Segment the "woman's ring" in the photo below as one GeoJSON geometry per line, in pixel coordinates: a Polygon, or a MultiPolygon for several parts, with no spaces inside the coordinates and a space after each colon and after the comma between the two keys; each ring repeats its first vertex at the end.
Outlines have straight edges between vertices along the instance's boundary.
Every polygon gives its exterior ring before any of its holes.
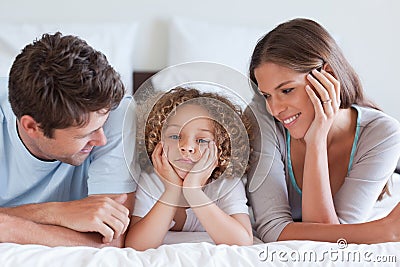
{"type": "Polygon", "coordinates": [[[326,99],[328,100],[322,101],[322,104],[326,104],[332,102],[332,100],[330,99],[326,99]]]}

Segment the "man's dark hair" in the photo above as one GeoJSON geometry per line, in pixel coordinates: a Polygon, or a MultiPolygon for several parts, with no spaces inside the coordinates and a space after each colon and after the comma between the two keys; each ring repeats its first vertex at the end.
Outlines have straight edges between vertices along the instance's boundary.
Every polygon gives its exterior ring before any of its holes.
{"type": "Polygon", "coordinates": [[[88,121],[91,112],[106,111],[117,107],[124,95],[125,89],[119,74],[109,64],[105,55],[89,46],[85,41],[75,36],[64,36],[59,32],[52,34],[44,34],[41,38],[26,46],[16,58],[11,68],[9,78],[9,100],[13,111],[19,120],[23,115],[30,115],[40,126],[45,136],[52,138],[54,129],[62,129],[72,126],[84,126],[88,121]]]}

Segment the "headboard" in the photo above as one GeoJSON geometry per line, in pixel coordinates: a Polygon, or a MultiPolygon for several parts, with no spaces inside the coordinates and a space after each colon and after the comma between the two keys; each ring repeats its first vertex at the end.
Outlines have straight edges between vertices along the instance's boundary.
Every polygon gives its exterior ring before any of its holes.
{"type": "Polygon", "coordinates": [[[134,94],[140,86],[141,85],[148,79],[152,76],[158,72],[156,71],[134,71],[133,74],[133,89],[132,93],[134,94]]]}

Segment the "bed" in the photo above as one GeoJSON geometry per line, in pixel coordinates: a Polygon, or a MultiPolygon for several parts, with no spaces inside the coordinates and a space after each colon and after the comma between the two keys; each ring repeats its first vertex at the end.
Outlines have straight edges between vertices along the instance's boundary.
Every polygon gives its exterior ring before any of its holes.
{"type": "Polygon", "coordinates": [[[333,243],[310,241],[281,241],[264,244],[257,241],[253,246],[238,246],[214,245],[205,233],[179,233],[169,232],[163,245],[156,249],[149,249],[143,252],[136,251],[130,248],[119,248],[109,247],[100,249],[89,247],[56,247],[52,248],[38,245],[23,245],[4,243],[0,245],[0,262],[2,267],[29,266],[47,267],[68,266],[80,267],[87,266],[176,266],[268,266],[310,266],[314,265],[335,266],[398,266],[400,259],[400,242],[365,245],[348,244],[343,240],[333,243]]]}
{"type": "MultiPolygon", "coordinates": [[[[38,245],[21,245],[9,243],[0,243],[0,267],[27,266],[152,266],[302,266],[321,265],[328,266],[399,266],[400,258],[400,242],[367,245],[363,244],[348,244],[343,238],[334,243],[310,241],[283,241],[264,244],[255,236],[253,246],[237,246],[215,245],[206,233],[185,233],[169,232],[166,237],[162,246],[142,252],[129,248],[115,248],[109,247],[100,249],[88,247],[50,247],[38,245]]],[[[121,72],[127,86],[135,94],[141,86],[151,81],[153,86],[161,86],[165,89],[194,79],[191,74],[181,70],[182,62],[198,61],[197,66],[205,67],[211,75],[205,78],[212,83],[202,84],[206,87],[218,83],[233,84],[239,88],[235,93],[244,97],[243,102],[247,101],[252,95],[245,80],[249,54],[256,41],[266,29],[227,28],[175,19],[171,24],[167,66],[179,65],[174,69],[180,76],[168,74],[153,80],[155,71],[133,71],[130,57],[137,25],[100,25],[97,29],[89,25],[84,26],[80,25],[70,26],[69,31],[74,33],[78,30],[83,37],[88,31],[92,35],[93,45],[110,54],[110,58],[121,72]],[[106,36],[110,33],[115,33],[128,39],[118,42],[126,47],[100,47],[102,41],[96,40],[97,36],[106,36]],[[236,73],[237,80],[226,74],[226,66],[230,66],[228,70],[236,73]],[[198,41],[203,38],[205,33],[209,36],[207,45],[198,41]],[[223,53],[213,53],[216,48],[210,44],[217,44],[223,53]],[[130,51],[127,56],[120,51],[130,51]],[[210,65],[210,61],[219,63],[210,65]],[[220,42],[214,42],[218,37],[220,42]],[[230,47],[229,51],[225,48],[230,47]]],[[[20,49],[22,44],[32,41],[27,36],[32,33],[44,32],[48,28],[31,26],[16,30],[14,25],[1,25],[0,39],[6,40],[5,46],[20,49]],[[11,45],[13,36],[18,40],[17,45],[11,45]]],[[[400,178],[398,175],[393,181],[392,197],[386,199],[394,206],[400,199],[400,178]]],[[[5,51],[11,51],[0,47],[0,59],[5,51]]],[[[380,213],[383,208],[378,206],[374,212],[380,213]]],[[[114,36],[108,36],[111,41],[114,36]]]]}
{"type": "MultiPolygon", "coordinates": [[[[101,249],[83,246],[69,247],[50,247],[39,245],[22,245],[10,243],[0,243],[0,266],[5,267],[28,266],[46,267],[69,266],[79,267],[88,266],[173,266],[177,267],[196,266],[312,266],[316,265],[331,266],[399,266],[400,258],[400,242],[393,242],[368,245],[364,244],[348,244],[343,238],[334,243],[311,241],[281,241],[264,244],[255,236],[253,246],[239,246],[215,245],[206,232],[168,232],[163,245],[156,249],[149,249],[142,252],[129,248],[122,248],[106,247],[101,249]]],[[[399,201],[400,189],[400,176],[396,176],[391,191],[395,197],[386,199],[394,205],[399,201]]],[[[382,211],[378,205],[374,212],[378,213],[382,211]]]]}

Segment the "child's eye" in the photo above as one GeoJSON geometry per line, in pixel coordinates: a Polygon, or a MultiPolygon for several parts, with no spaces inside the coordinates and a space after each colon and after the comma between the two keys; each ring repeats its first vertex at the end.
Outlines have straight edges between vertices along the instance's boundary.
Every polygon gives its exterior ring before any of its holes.
{"type": "Polygon", "coordinates": [[[289,89],[284,89],[281,91],[285,94],[287,94],[291,92],[294,88],[287,88],[289,89]]]}
{"type": "Polygon", "coordinates": [[[175,135],[170,135],[169,138],[173,140],[179,140],[180,139],[179,135],[177,135],[173,134],[175,135]]]}
{"type": "Polygon", "coordinates": [[[200,138],[200,139],[197,140],[198,143],[201,144],[209,143],[211,141],[209,140],[208,140],[200,138]]]}

